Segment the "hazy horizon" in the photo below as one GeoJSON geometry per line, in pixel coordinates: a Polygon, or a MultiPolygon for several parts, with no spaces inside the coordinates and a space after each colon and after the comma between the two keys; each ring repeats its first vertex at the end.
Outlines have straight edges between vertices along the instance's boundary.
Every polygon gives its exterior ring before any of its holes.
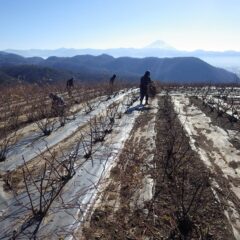
{"type": "MultiPolygon", "coordinates": [[[[145,46],[139,47],[130,46],[128,47],[124,47],[118,46],[120,47],[104,48],[93,48],[89,47],[83,48],[65,47],[64,46],[55,48],[40,48],[42,47],[36,48],[14,48],[0,49],[0,51],[13,50],[20,50],[24,51],[33,50],[52,50],[69,49],[77,49],[75,50],[88,49],[104,50],[117,49],[122,49],[126,48],[133,49],[139,49],[146,48],[148,44],[154,43],[155,42],[160,40],[156,40],[156,41],[149,42],[144,45],[145,46]]],[[[169,46],[176,50],[190,52],[199,51],[203,50],[204,51],[223,52],[232,51],[240,52],[240,50],[229,49],[221,50],[213,50],[209,49],[209,50],[201,48],[191,49],[193,50],[180,49],[173,47],[175,46],[169,46]]],[[[166,43],[165,41],[162,42],[166,43]]],[[[157,46],[156,48],[158,48],[157,46]]]]}

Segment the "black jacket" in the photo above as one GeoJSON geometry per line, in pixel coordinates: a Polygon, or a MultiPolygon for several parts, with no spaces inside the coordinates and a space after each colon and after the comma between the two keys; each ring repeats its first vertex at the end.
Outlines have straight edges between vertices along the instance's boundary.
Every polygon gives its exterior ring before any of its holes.
{"type": "Polygon", "coordinates": [[[150,77],[149,77],[145,75],[141,78],[140,84],[140,88],[143,89],[147,89],[148,85],[152,82],[151,81],[150,77]]]}

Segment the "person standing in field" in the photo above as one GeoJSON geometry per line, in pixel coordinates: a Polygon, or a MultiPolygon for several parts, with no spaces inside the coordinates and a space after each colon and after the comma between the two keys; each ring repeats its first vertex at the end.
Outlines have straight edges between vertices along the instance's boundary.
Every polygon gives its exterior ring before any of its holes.
{"type": "Polygon", "coordinates": [[[114,89],[115,88],[113,88],[116,77],[115,73],[110,79],[109,82],[109,90],[110,94],[112,94],[114,89]]]}
{"type": "Polygon", "coordinates": [[[109,81],[110,86],[113,86],[116,76],[115,73],[110,79],[110,83],[109,81]]]}
{"type": "Polygon", "coordinates": [[[74,86],[73,79],[72,77],[71,79],[67,80],[66,86],[66,90],[68,91],[69,98],[70,97],[72,96],[72,90],[74,86]]]}
{"type": "Polygon", "coordinates": [[[149,94],[148,95],[148,90],[151,83],[152,82],[150,78],[150,72],[148,71],[146,71],[144,75],[141,77],[140,84],[140,103],[142,106],[142,102],[145,96],[146,101],[145,103],[147,106],[148,102],[149,94]]]}

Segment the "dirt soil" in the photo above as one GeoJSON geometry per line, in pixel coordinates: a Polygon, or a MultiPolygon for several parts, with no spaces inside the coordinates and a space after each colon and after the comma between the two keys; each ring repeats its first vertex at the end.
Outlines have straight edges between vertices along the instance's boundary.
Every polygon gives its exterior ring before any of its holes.
{"type": "Polygon", "coordinates": [[[147,239],[200,239],[204,240],[217,239],[228,240],[235,239],[231,228],[224,214],[224,209],[220,202],[216,199],[212,191],[211,174],[199,157],[190,147],[189,140],[174,111],[169,96],[159,97],[157,115],[150,110],[144,112],[139,116],[128,140],[120,156],[118,164],[112,169],[108,185],[100,195],[98,203],[82,228],[77,234],[77,239],[110,239],[130,239],[134,240],[147,239]],[[149,123],[154,124],[156,136],[148,130],[149,123]],[[152,147],[147,143],[154,139],[155,146],[152,147]]]}

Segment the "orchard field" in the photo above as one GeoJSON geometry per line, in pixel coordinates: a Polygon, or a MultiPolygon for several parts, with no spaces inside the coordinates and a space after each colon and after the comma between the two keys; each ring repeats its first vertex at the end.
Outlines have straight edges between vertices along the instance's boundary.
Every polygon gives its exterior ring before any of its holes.
{"type": "Polygon", "coordinates": [[[17,87],[1,89],[0,97],[0,239],[157,239],[221,239],[225,240],[240,239],[240,87],[204,86],[158,86],[157,95],[151,100],[149,105],[139,105],[139,88],[122,85],[110,89],[108,85],[100,86],[76,86],[70,93],[60,86],[41,87],[30,85],[21,85],[17,87]],[[56,93],[64,99],[65,103],[64,115],[60,117],[53,114],[48,93],[56,93]]]}

